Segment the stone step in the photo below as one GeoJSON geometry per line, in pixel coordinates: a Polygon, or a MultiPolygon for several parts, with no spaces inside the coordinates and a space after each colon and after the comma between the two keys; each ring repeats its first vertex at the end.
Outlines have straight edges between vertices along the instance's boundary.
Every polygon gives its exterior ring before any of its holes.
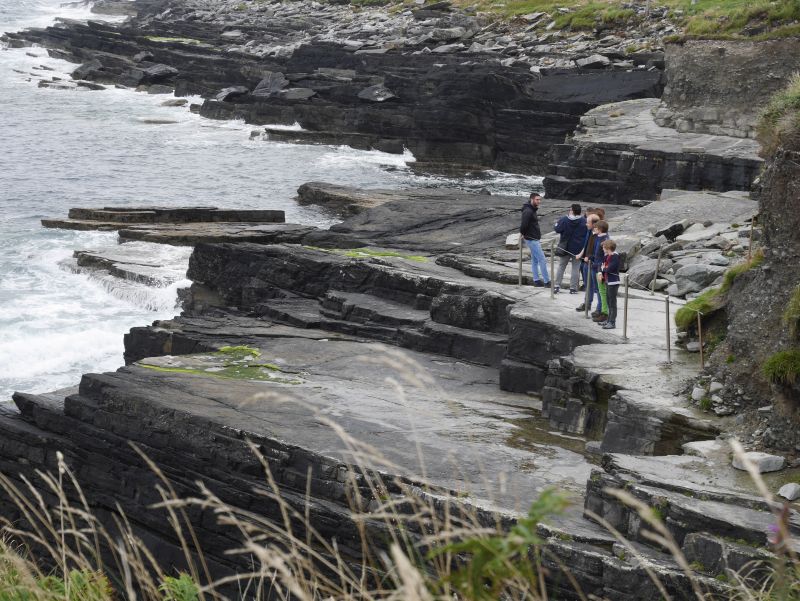
{"type": "Polygon", "coordinates": [[[413,309],[405,305],[367,294],[344,292],[330,289],[320,302],[322,314],[335,319],[354,322],[379,324],[389,326],[421,327],[424,322],[430,318],[430,313],[426,311],[413,309]]]}
{"type": "Polygon", "coordinates": [[[401,331],[399,342],[401,346],[415,350],[445,355],[478,364],[494,367],[499,367],[506,353],[508,339],[505,335],[465,329],[429,321],[420,330],[406,329],[401,331]]]}
{"type": "MultiPolygon", "coordinates": [[[[603,469],[594,471],[588,482],[585,508],[603,517],[630,539],[649,545],[654,544],[641,534],[643,530],[649,528],[634,510],[608,492],[614,489],[622,489],[654,510],[681,546],[691,543],[689,536],[694,533],[704,533],[712,537],[738,541],[759,550],[767,546],[771,528],[777,519],[765,501],[755,494],[749,494],[742,481],[731,467],[695,457],[676,456],[644,458],[615,454],[608,454],[603,457],[603,469]]],[[[794,535],[800,533],[800,514],[790,509],[789,528],[794,535]]],[[[793,547],[800,548],[800,543],[792,542],[793,547]]]]}
{"type": "Polygon", "coordinates": [[[302,328],[319,328],[323,320],[320,311],[320,303],[315,299],[293,298],[289,299],[274,299],[255,305],[254,314],[284,324],[302,328]]]}

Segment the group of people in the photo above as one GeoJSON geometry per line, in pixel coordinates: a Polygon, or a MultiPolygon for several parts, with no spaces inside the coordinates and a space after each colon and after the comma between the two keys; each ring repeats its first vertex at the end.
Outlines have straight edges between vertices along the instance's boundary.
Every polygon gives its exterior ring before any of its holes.
{"type": "MultiPolygon", "coordinates": [[[[617,298],[620,281],[620,257],[616,250],[617,245],[609,236],[609,225],[605,218],[605,211],[601,208],[592,208],[583,213],[580,204],[571,204],[570,212],[554,223],[554,230],[560,237],[555,252],[558,262],[553,289],[559,293],[567,265],[571,265],[569,293],[576,294],[589,286],[589,307],[596,300],[596,309],[591,314],[593,320],[605,329],[615,329],[617,313],[617,298]]],[[[541,231],[537,212],[543,198],[537,193],[532,193],[528,202],[523,205],[520,234],[530,250],[533,285],[537,287],[550,287],[551,283],[544,254],[541,245],[541,231]]],[[[575,309],[583,312],[587,308],[583,303],[575,309]]]]}

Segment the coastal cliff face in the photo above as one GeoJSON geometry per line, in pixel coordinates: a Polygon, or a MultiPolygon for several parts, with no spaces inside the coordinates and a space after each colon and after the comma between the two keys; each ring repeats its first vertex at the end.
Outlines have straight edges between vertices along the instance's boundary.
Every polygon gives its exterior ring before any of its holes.
{"type": "Polygon", "coordinates": [[[694,40],[665,45],[665,60],[670,67],[666,74],[666,81],[661,105],[655,113],[657,124],[684,132],[706,133],[745,138],[755,138],[760,109],[767,103],[771,96],[783,88],[792,75],[800,70],[800,55],[797,51],[799,41],[795,38],[761,41],[694,40]]]}
{"type": "Polygon", "coordinates": [[[759,191],[759,222],[763,228],[764,259],[760,266],[749,270],[737,277],[729,293],[727,309],[729,319],[725,346],[716,354],[720,363],[727,360],[724,370],[762,406],[774,401],[768,424],[769,435],[764,439],[765,445],[791,451],[800,441],[800,382],[789,364],[788,380],[771,382],[764,372],[764,365],[779,352],[797,350],[797,291],[800,284],[800,211],[800,144],[791,143],[780,148],[770,160],[762,176],[762,184],[759,191]]]}

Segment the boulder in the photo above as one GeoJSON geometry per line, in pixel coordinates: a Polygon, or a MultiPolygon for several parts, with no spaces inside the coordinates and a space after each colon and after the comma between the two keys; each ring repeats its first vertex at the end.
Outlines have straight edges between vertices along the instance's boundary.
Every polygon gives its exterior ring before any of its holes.
{"type": "MultiPolygon", "coordinates": [[[[743,457],[753,464],[759,473],[778,471],[785,467],[785,458],[780,456],[772,455],[761,452],[745,452],[743,457]]],[[[734,455],[732,463],[733,467],[740,470],[746,469],[742,460],[738,455],[734,455]]]]}
{"type": "Polygon", "coordinates": [[[796,483],[788,483],[779,488],[778,495],[790,501],[797,500],[800,496],[800,484],[796,483]]]}
{"type": "Polygon", "coordinates": [[[640,254],[645,255],[649,255],[658,251],[661,247],[666,245],[669,241],[668,238],[662,235],[658,235],[655,239],[649,240],[643,244],[640,250],[640,254]]]}
{"type": "MultiPolygon", "coordinates": [[[[634,287],[649,288],[652,282],[658,262],[658,260],[644,257],[640,255],[628,270],[629,281],[634,287]]],[[[665,272],[669,270],[672,265],[671,259],[662,258],[661,262],[660,271],[665,272]]]]}
{"type": "Polygon", "coordinates": [[[719,440],[707,440],[703,441],[695,441],[686,443],[681,446],[685,454],[698,457],[709,458],[722,452],[725,446],[723,442],[719,440]]]}
{"type": "Polygon", "coordinates": [[[134,55],[133,60],[136,62],[152,61],[154,57],[152,53],[148,51],[141,51],[134,55]]]}
{"type": "Polygon", "coordinates": [[[603,68],[611,64],[611,60],[605,56],[597,54],[595,54],[588,57],[581,59],[576,60],[576,64],[580,67],[587,68],[603,68]]]}
{"type": "Polygon", "coordinates": [[[159,83],[171,78],[180,73],[177,69],[168,65],[158,63],[143,69],[143,74],[142,83],[159,83]]]}
{"type": "Polygon", "coordinates": [[[725,272],[725,267],[698,263],[685,266],[679,269],[675,274],[677,289],[677,296],[683,296],[691,292],[699,292],[711,284],[725,272]]]}
{"type": "Polygon", "coordinates": [[[383,102],[397,97],[394,93],[393,93],[382,84],[378,84],[376,85],[370,86],[362,90],[358,94],[358,98],[371,102],[383,102]]]}
{"type": "Polygon", "coordinates": [[[726,267],[730,264],[730,259],[718,253],[710,253],[702,257],[702,262],[711,265],[726,267]]]}
{"type": "Polygon", "coordinates": [[[168,100],[161,103],[161,106],[172,107],[178,107],[185,106],[188,102],[188,100],[184,98],[176,98],[168,100]]]}
{"type": "Polygon", "coordinates": [[[214,98],[218,101],[228,101],[237,99],[249,94],[249,89],[244,86],[233,86],[222,89],[214,98]]]}
{"type": "Polygon", "coordinates": [[[518,250],[520,247],[520,233],[513,233],[508,235],[505,242],[505,248],[508,250],[518,250]]]}
{"type": "Polygon", "coordinates": [[[288,86],[289,84],[283,73],[277,72],[267,72],[252,92],[253,97],[267,98],[275,95],[288,86]]]}
{"type": "Polygon", "coordinates": [[[103,65],[96,58],[81,65],[72,72],[72,77],[77,80],[83,80],[95,76],[97,72],[103,70],[103,65]]]}

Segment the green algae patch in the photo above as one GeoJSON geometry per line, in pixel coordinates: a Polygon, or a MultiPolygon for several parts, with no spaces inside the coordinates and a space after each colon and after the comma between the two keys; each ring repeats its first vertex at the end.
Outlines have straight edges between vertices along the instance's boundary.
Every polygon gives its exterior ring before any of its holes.
{"type": "Polygon", "coordinates": [[[303,383],[300,378],[276,364],[260,361],[261,351],[248,346],[226,346],[213,353],[207,354],[186,355],[172,358],[160,357],[135,363],[139,367],[165,373],[196,375],[221,379],[259,381],[295,385],[303,383]]]}
{"type": "Polygon", "coordinates": [[[144,36],[147,40],[158,43],[174,43],[197,46],[209,46],[206,43],[196,39],[191,38],[177,37],[144,36]]]}
{"type": "Polygon", "coordinates": [[[262,354],[258,349],[244,345],[242,346],[225,346],[220,348],[215,354],[229,358],[232,360],[241,360],[250,357],[258,357],[262,354]]]}
{"type": "Polygon", "coordinates": [[[334,254],[351,258],[363,259],[370,258],[379,258],[394,257],[417,262],[427,262],[427,258],[419,255],[410,255],[395,251],[388,250],[374,249],[366,247],[349,249],[333,249],[310,246],[303,246],[308,249],[334,254]]]}

